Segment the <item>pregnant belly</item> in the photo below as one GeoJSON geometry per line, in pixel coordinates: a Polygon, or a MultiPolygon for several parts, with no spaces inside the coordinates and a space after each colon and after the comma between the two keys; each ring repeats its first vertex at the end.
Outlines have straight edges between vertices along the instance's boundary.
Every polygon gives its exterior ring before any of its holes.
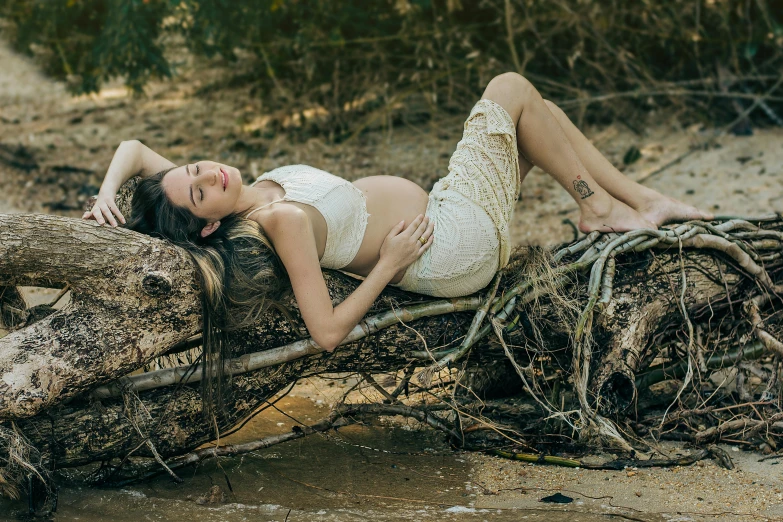
{"type": "MultiPolygon", "coordinates": [[[[377,263],[380,256],[380,249],[386,236],[395,225],[404,219],[406,227],[420,214],[425,212],[428,200],[428,193],[415,183],[400,177],[390,176],[372,176],[356,180],[353,184],[365,194],[367,205],[367,211],[370,215],[364,237],[360,248],[354,260],[347,266],[343,270],[363,276],[367,276],[377,263]]],[[[391,282],[396,284],[402,277],[403,272],[398,274],[391,282]]]]}

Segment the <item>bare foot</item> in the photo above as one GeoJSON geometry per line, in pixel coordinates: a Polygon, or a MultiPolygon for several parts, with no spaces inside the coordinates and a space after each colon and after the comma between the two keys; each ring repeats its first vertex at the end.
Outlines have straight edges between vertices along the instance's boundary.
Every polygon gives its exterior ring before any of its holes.
{"type": "Polygon", "coordinates": [[[610,232],[625,232],[638,229],[658,229],[655,224],[627,205],[611,197],[608,200],[608,204],[604,205],[601,211],[597,211],[593,208],[585,207],[581,209],[581,217],[578,229],[585,234],[593,231],[610,232]]]}
{"type": "Polygon", "coordinates": [[[713,214],[704,211],[675,199],[656,193],[654,197],[641,205],[637,206],[637,211],[644,217],[657,225],[661,225],[672,222],[679,222],[693,220],[701,220],[708,221],[714,218],[713,214]]]}

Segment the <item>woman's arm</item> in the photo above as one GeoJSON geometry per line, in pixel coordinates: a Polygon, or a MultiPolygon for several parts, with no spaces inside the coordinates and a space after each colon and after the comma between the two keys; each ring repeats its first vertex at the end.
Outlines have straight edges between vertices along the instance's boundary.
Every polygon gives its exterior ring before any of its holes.
{"type": "Polygon", "coordinates": [[[114,202],[118,190],[127,180],[136,175],[146,177],[169,168],[176,167],[176,165],[147,147],[137,140],[122,141],[113,157],[101,187],[96,201],[92,209],[83,215],[83,219],[95,219],[99,224],[103,224],[107,221],[113,226],[118,226],[115,217],[125,224],[125,220],[114,202]]]}
{"type": "Polygon", "coordinates": [[[358,287],[342,303],[333,307],[320,267],[311,224],[303,210],[293,207],[281,207],[270,217],[265,229],[288,273],[299,308],[308,330],[314,341],[327,351],[333,351],[360,321],[386,286],[400,270],[405,269],[426,251],[432,243],[434,225],[424,216],[419,216],[406,228],[402,221],[389,232],[381,248],[380,260],[358,287]],[[424,237],[427,241],[423,246],[418,237],[424,237]]]}

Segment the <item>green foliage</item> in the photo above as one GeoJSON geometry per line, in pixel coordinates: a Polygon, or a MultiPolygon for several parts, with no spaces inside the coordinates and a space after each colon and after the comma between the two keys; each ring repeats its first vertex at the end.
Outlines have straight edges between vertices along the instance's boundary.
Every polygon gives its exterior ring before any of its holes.
{"type": "MultiPolygon", "coordinates": [[[[530,77],[547,96],[558,99],[636,90],[652,90],[677,83],[696,90],[720,90],[716,82],[718,67],[738,77],[752,77],[743,88],[760,92],[774,80],[758,79],[764,75],[777,76],[783,68],[783,0],[547,0],[133,0],[0,0],[0,15],[11,21],[13,41],[18,49],[38,54],[51,75],[70,78],[76,92],[95,91],[109,76],[124,75],[129,86],[139,91],[150,77],[171,74],[161,46],[164,34],[180,35],[192,53],[231,60],[244,81],[252,81],[263,95],[294,103],[325,108],[337,129],[348,126],[346,107],[390,106],[416,92],[423,112],[453,106],[462,108],[495,73],[513,69],[530,77]]],[[[608,114],[622,105],[655,103],[649,96],[601,107],[608,114]]],[[[711,101],[694,104],[709,114],[711,101]]]]}
{"type": "Polygon", "coordinates": [[[0,0],[0,12],[13,23],[13,43],[18,50],[29,53],[36,50],[46,71],[54,77],[68,80],[73,91],[77,93],[97,91],[103,81],[118,75],[125,76],[127,85],[139,92],[152,76],[170,76],[169,67],[158,41],[161,21],[170,6],[163,0],[0,0]]]}

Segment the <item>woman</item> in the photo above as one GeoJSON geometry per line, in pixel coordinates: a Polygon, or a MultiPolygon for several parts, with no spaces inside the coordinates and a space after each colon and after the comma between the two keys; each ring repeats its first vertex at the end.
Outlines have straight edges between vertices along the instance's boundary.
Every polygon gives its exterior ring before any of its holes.
{"type": "Polygon", "coordinates": [[[543,99],[530,82],[516,73],[507,73],[492,79],[465,124],[465,133],[449,163],[449,175],[437,182],[429,195],[412,182],[393,176],[371,176],[352,183],[306,166],[283,167],[263,175],[252,185],[243,187],[238,169],[210,161],[177,166],[136,141],[121,144],[111,163],[94,207],[83,218],[113,225],[126,222],[113,201],[120,186],[135,173],[146,177],[135,194],[130,228],[169,239],[190,249],[200,268],[207,301],[205,310],[217,315],[222,326],[246,325],[280,297],[289,283],[311,338],[326,350],[333,351],[362,318],[387,284],[434,296],[468,295],[484,287],[509,260],[509,222],[524,177],[535,164],[555,178],[580,205],[580,231],[626,231],[638,228],[654,228],[670,220],[709,219],[713,216],[628,180],[603,157],[553,103],[543,99]],[[365,277],[361,284],[341,303],[333,307],[320,267],[338,268],[365,277]],[[237,316],[237,306],[246,310],[237,316]]]}

